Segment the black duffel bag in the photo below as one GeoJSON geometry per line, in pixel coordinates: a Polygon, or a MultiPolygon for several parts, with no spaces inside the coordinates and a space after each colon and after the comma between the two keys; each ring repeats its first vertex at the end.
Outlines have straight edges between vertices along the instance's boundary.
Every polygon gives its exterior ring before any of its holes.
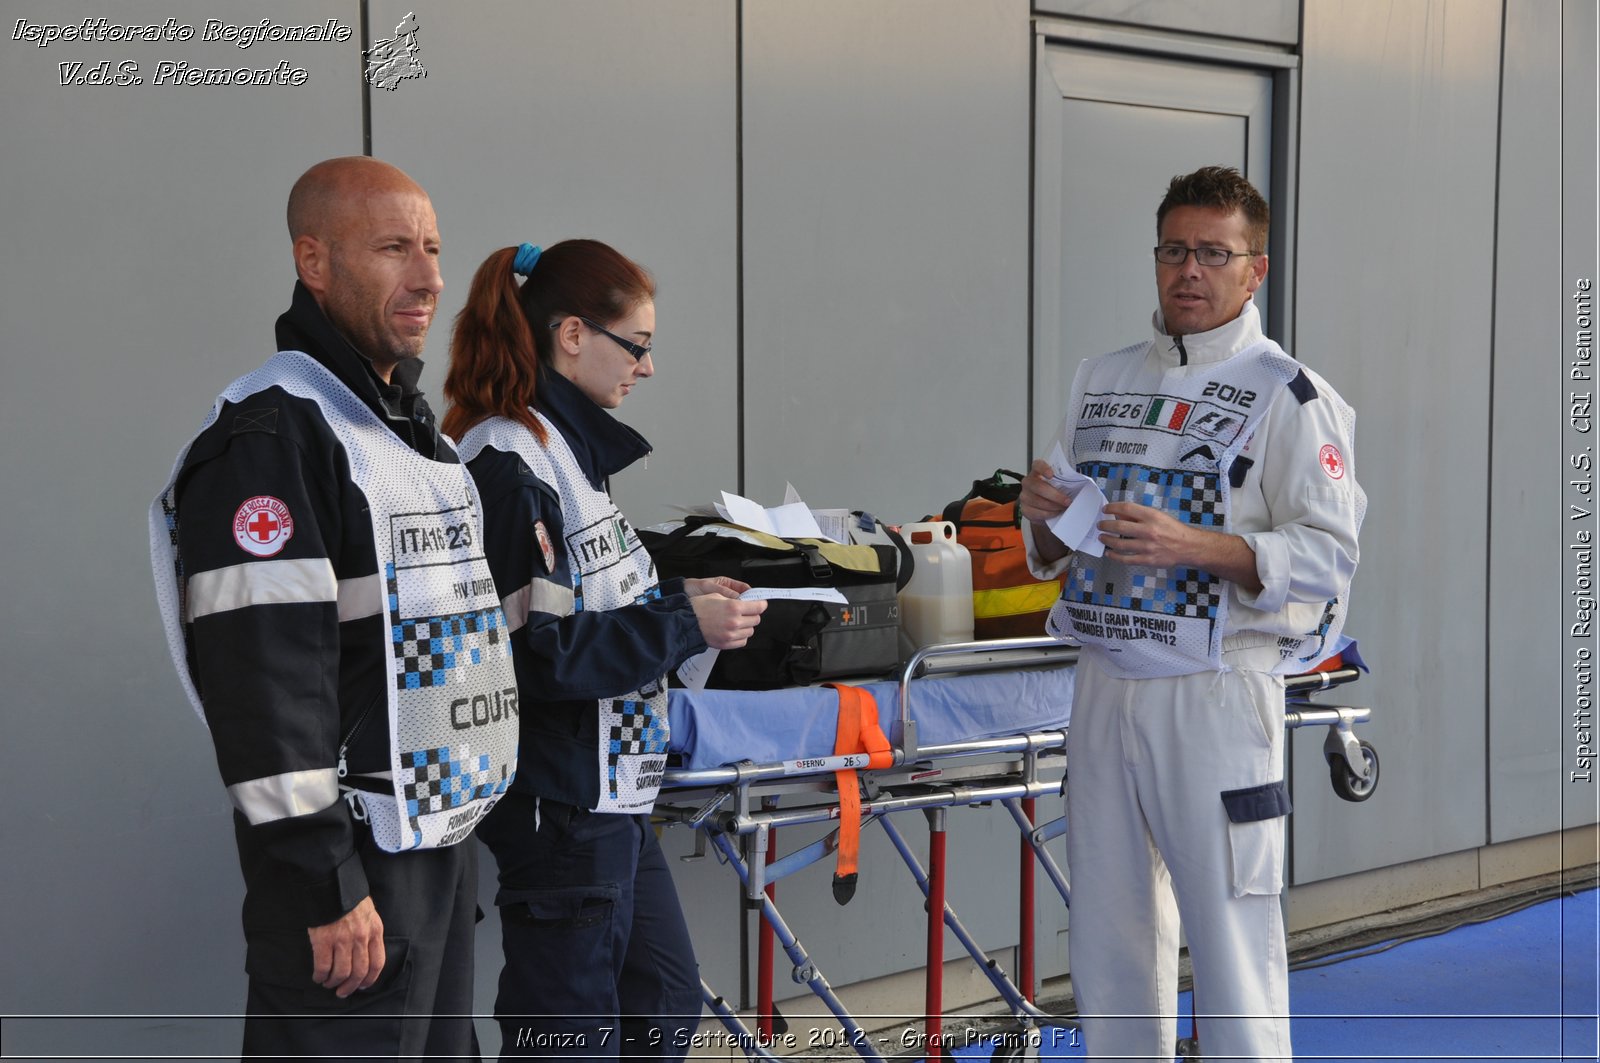
{"type": "Polygon", "coordinates": [[[710,688],[755,690],[805,685],[822,680],[886,675],[899,665],[899,610],[897,591],[910,576],[903,544],[869,517],[873,529],[862,537],[881,541],[846,545],[811,539],[782,539],[706,517],[637,530],[655,562],[660,578],[728,576],[758,588],[834,587],[844,595],[846,604],[772,598],[747,646],[719,653],[706,684],[710,688]]]}

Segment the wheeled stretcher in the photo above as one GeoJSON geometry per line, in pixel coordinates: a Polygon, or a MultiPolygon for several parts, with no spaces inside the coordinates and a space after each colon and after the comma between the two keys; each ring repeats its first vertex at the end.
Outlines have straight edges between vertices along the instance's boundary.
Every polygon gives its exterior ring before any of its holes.
{"type": "MultiPolygon", "coordinates": [[[[1033,941],[1035,861],[1067,904],[1070,885],[1045,844],[1065,833],[1065,816],[1036,825],[1034,801],[1062,792],[1076,648],[1047,638],[935,645],[915,653],[896,682],[868,683],[889,748],[885,754],[836,753],[840,694],[823,686],[762,692],[673,690],[670,699],[673,754],[656,810],[658,816],[697,830],[697,849],[710,848],[738,874],[746,902],[763,914],[757,964],[757,1029],[752,1031],[725,999],[702,981],[703,1000],[749,1059],[772,1059],[774,942],[783,947],[795,974],[840,1022],[839,1044],[874,1062],[885,1056],[844,1005],[777,907],[775,886],[783,877],[834,855],[853,830],[875,824],[888,837],[928,902],[926,988],[922,1035],[910,1048],[932,1062],[948,1047],[941,1023],[944,933],[953,933],[990,982],[1021,1032],[1065,1024],[1034,1005],[1033,941]],[[1018,975],[1014,980],[980,948],[945,898],[947,811],[987,803],[1003,806],[1020,832],[1018,975]],[[779,828],[831,822],[839,824],[828,836],[780,856],[775,841],[779,828]],[[924,812],[929,830],[926,868],[892,818],[912,810],[924,812]],[[841,822],[840,787],[859,787],[859,824],[841,822]]],[[[1353,727],[1371,718],[1369,708],[1312,704],[1312,695],[1356,680],[1364,668],[1352,643],[1330,668],[1287,679],[1287,727],[1327,726],[1324,748],[1335,790],[1347,800],[1364,800],[1377,784],[1377,756],[1371,744],[1357,739],[1353,727]]]]}

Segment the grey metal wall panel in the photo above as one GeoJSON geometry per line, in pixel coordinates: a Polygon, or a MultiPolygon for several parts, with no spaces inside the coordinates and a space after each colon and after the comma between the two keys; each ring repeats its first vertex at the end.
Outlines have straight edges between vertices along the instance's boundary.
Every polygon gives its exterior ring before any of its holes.
{"type": "MultiPolygon", "coordinates": [[[[1500,11],[1492,0],[1369,2],[1306,5],[1304,30],[1295,355],[1333,381],[1358,412],[1355,467],[1370,499],[1348,630],[1361,640],[1376,671],[1354,695],[1379,710],[1368,732],[1383,756],[1384,780],[1369,804],[1353,809],[1322,788],[1298,785],[1294,828],[1296,881],[1306,881],[1482,845],[1486,837],[1486,587],[1489,559],[1483,490],[1489,442],[1494,187],[1500,11]]],[[[1319,735],[1298,734],[1294,746],[1297,772],[1323,773],[1319,735]]]]}
{"type": "Polygon", "coordinates": [[[647,525],[670,517],[669,505],[708,500],[737,484],[736,10],[734,0],[626,0],[453,3],[382,0],[371,4],[370,33],[383,40],[409,11],[416,14],[418,55],[428,74],[372,94],[373,153],[409,170],[432,194],[440,221],[445,282],[438,322],[428,342],[426,384],[435,393],[443,379],[450,329],[476,267],[491,250],[526,240],[545,246],[570,236],[603,239],[651,270],[658,282],[656,375],[635,391],[618,415],[653,443],[653,456],[614,479],[614,494],[634,524],[647,525]]]}
{"type": "Polygon", "coordinates": [[[1561,38],[1559,5],[1514,3],[1506,8],[1499,163],[1490,488],[1489,733],[1489,841],[1496,842],[1560,830],[1561,767],[1567,721],[1559,710],[1567,687],[1562,618],[1549,604],[1562,599],[1561,544],[1567,533],[1560,475],[1538,475],[1538,470],[1560,466],[1562,409],[1551,389],[1564,381],[1566,296],[1561,263],[1548,252],[1561,243],[1561,38]]]}
{"type": "Polygon", "coordinates": [[[1026,5],[1019,0],[790,3],[752,0],[744,4],[744,222],[747,493],[769,505],[781,501],[787,480],[813,505],[867,508],[892,521],[915,520],[965,491],[976,475],[1027,461],[1029,37],[1026,5]]]}
{"type": "Polygon", "coordinates": [[[1589,379],[1573,381],[1570,369],[1561,383],[1550,385],[1565,420],[1561,456],[1569,462],[1563,473],[1567,506],[1578,505],[1592,515],[1580,519],[1570,508],[1561,573],[1569,624],[1562,652],[1565,693],[1561,706],[1565,732],[1562,741],[1563,826],[1593,825],[1600,817],[1600,768],[1596,756],[1593,662],[1598,650],[1591,603],[1589,628],[1572,631],[1581,618],[1577,594],[1595,598],[1592,548],[1585,557],[1571,547],[1579,543],[1579,529],[1587,525],[1591,543],[1600,538],[1595,518],[1594,461],[1599,450],[1593,415],[1595,286],[1600,280],[1600,161],[1597,157],[1599,57],[1595,48],[1600,14],[1592,3],[1568,0],[1561,5],[1562,135],[1560,163],[1563,225],[1561,293],[1565,301],[1560,317],[1566,362],[1587,361],[1589,379]],[[1587,680],[1576,666],[1584,649],[1589,650],[1587,680]],[[1572,462],[1580,454],[1592,459],[1581,472],[1572,462]],[[1590,489],[1580,492],[1570,481],[1587,480],[1590,489]],[[1579,348],[1584,346],[1589,357],[1583,360],[1579,348]]]}
{"type": "MultiPolygon", "coordinates": [[[[152,592],[144,513],[220,388],[273,350],[272,321],[288,303],[294,276],[282,211],[292,181],[312,160],[361,150],[357,3],[165,0],[139,5],[21,0],[7,4],[0,44],[0,238],[10,251],[0,259],[0,364],[0,487],[9,499],[2,584],[21,621],[12,627],[5,731],[11,793],[0,878],[6,954],[0,993],[11,1013],[235,1014],[243,1005],[240,885],[228,806],[205,731],[185,701],[168,658],[152,592]],[[171,23],[195,31],[191,40],[38,42],[15,38],[19,24],[73,24],[104,16],[110,25],[171,23]],[[257,25],[263,17],[294,25],[336,18],[354,34],[348,42],[204,42],[206,20],[257,25]],[[281,61],[307,72],[303,85],[173,85],[181,67],[272,68],[281,61]],[[144,82],[95,86],[87,73],[101,63],[144,82]],[[77,63],[89,83],[62,85],[60,63],[77,63]],[[161,62],[175,64],[159,84],[161,62]]],[[[43,1026],[7,1020],[6,1051],[170,1053],[176,1040],[197,1053],[237,1051],[237,1022],[100,1020],[43,1026]]]]}
{"type": "MultiPolygon", "coordinates": [[[[437,326],[428,340],[426,386],[437,394],[447,362],[450,323],[463,303],[473,274],[489,251],[525,240],[545,246],[567,237],[593,237],[610,243],[651,270],[657,282],[656,371],[616,414],[652,442],[654,454],[613,479],[613,494],[632,522],[642,526],[671,517],[670,506],[712,500],[720,489],[737,489],[737,293],[736,8],[733,0],[603,0],[599,2],[484,2],[465,9],[457,4],[382,0],[371,4],[370,33],[383,40],[408,13],[415,13],[419,59],[427,75],[372,94],[372,153],[404,167],[431,192],[441,224],[445,284],[437,326]]],[[[675,866],[688,917],[704,943],[700,957],[706,976],[723,985],[737,981],[736,890],[725,869],[709,861],[675,866]]],[[[491,1012],[501,960],[493,860],[484,859],[481,898],[488,917],[479,929],[477,994],[480,1012],[491,1012]]],[[[486,1047],[497,1042],[498,1032],[479,1022],[486,1047]]]]}
{"type": "Polygon", "coordinates": [[[1160,29],[1290,45],[1299,42],[1300,0],[1207,0],[1202,4],[1189,0],[1034,0],[1033,9],[1040,14],[1070,16],[1106,22],[1156,27],[1160,29]]]}
{"type": "MultiPolygon", "coordinates": [[[[1028,460],[1028,112],[1030,39],[1026,5],[1016,0],[798,4],[755,0],[743,4],[743,94],[746,491],[769,504],[780,501],[788,480],[814,505],[867,508],[890,520],[916,519],[964,491],[971,479],[1000,465],[1015,468],[1028,460]]],[[[797,926],[828,927],[818,963],[837,982],[920,966],[923,921],[920,902],[907,903],[908,876],[887,846],[864,847],[863,867],[876,866],[850,907],[837,909],[816,867],[779,893],[797,926]]],[[[1015,833],[959,812],[952,817],[951,850],[981,867],[1015,859],[1015,833]]],[[[1016,940],[1015,914],[982,904],[966,914],[986,945],[1016,940]]]]}

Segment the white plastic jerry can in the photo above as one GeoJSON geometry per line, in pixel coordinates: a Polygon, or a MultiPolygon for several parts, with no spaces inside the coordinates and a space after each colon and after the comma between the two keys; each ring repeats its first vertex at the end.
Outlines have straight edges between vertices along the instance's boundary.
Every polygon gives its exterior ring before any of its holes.
{"type": "Polygon", "coordinates": [[[971,559],[969,549],[957,542],[955,525],[947,520],[905,524],[900,530],[913,557],[912,579],[899,594],[902,630],[914,648],[943,643],[972,641],[974,629],[973,592],[971,559]]]}

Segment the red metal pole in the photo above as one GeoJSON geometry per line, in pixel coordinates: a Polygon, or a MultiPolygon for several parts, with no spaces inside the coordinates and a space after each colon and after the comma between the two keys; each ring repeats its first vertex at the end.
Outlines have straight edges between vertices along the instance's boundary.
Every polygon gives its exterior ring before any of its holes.
{"type": "Polygon", "coordinates": [[[927,952],[925,1015],[926,1063],[937,1063],[942,1054],[941,1038],[942,1028],[942,975],[945,901],[946,895],[946,854],[945,809],[939,808],[929,812],[930,834],[927,952]]]}
{"type": "MultiPolygon", "coordinates": [[[[773,1044],[774,1032],[773,976],[775,933],[764,916],[759,921],[758,948],[758,976],[757,1031],[759,1041],[763,1044],[773,1044]]],[[[776,860],[776,828],[769,828],[765,864],[770,866],[776,860]]],[[[775,883],[769,881],[765,887],[765,895],[775,903],[776,893],[775,883]]]]}
{"type": "MultiPolygon", "coordinates": [[[[1018,974],[1019,988],[1027,1001],[1035,1002],[1034,980],[1035,976],[1035,887],[1034,856],[1029,838],[1024,835],[1020,849],[1020,864],[1018,974]]],[[[1035,798],[1024,798],[1020,804],[1029,825],[1035,823],[1035,798]]]]}

